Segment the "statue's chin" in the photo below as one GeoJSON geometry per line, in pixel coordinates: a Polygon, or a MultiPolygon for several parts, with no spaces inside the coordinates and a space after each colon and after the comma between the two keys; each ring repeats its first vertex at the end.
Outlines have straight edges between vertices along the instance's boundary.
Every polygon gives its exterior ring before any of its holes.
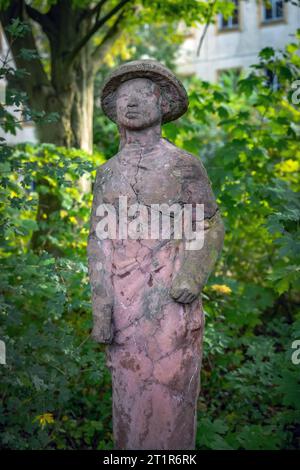
{"type": "Polygon", "coordinates": [[[142,124],[140,125],[136,124],[136,125],[132,123],[131,125],[127,125],[125,128],[125,129],[138,131],[141,130],[141,131],[149,127],[151,127],[146,124],[142,124]]]}
{"type": "Polygon", "coordinates": [[[161,123],[158,121],[148,121],[146,122],[140,119],[134,118],[130,119],[127,119],[123,121],[118,123],[119,128],[122,128],[130,130],[138,131],[138,130],[142,131],[143,130],[154,126],[155,125],[161,123]]]}
{"type": "Polygon", "coordinates": [[[132,130],[141,130],[141,131],[148,128],[149,127],[151,127],[151,124],[145,123],[133,122],[133,119],[132,122],[128,123],[126,123],[125,129],[132,130]]]}

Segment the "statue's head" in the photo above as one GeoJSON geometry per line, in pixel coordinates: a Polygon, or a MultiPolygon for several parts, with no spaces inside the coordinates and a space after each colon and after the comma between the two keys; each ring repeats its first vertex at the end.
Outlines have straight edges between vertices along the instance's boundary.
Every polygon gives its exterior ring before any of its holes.
{"type": "Polygon", "coordinates": [[[137,130],[146,128],[161,123],[162,119],[164,103],[159,86],[147,78],[137,78],[126,81],[119,86],[116,92],[116,117],[118,126],[128,129],[137,130]]]}
{"type": "Polygon", "coordinates": [[[141,130],[156,124],[165,123],[176,119],[186,112],[188,105],[188,100],[186,92],[182,84],[171,71],[158,62],[151,60],[141,60],[126,63],[114,70],[106,80],[102,90],[101,102],[104,113],[121,128],[126,128],[134,130],[141,130]]]}

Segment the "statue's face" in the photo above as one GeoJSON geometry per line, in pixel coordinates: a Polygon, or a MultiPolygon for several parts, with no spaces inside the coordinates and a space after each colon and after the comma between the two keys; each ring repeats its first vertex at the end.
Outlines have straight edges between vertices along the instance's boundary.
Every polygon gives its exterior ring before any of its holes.
{"type": "Polygon", "coordinates": [[[116,103],[117,121],[119,125],[127,129],[136,130],[140,130],[152,126],[161,122],[162,113],[161,110],[161,104],[160,89],[155,83],[148,79],[142,78],[138,78],[129,80],[120,85],[117,91],[116,103]]]}

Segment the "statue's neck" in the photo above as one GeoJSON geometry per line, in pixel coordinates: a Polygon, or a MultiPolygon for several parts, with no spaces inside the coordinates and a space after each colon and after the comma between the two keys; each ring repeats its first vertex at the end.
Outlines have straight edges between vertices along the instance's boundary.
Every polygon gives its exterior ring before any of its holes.
{"type": "Polygon", "coordinates": [[[120,149],[127,145],[131,145],[133,144],[144,148],[151,147],[157,143],[158,143],[161,137],[161,126],[162,125],[158,124],[151,127],[144,129],[140,130],[136,130],[124,129],[120,130],[120,149]]]}

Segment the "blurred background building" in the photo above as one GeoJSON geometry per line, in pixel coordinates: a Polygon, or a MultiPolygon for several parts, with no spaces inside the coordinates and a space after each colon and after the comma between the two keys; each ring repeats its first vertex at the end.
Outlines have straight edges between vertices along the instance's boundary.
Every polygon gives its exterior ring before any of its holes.
{"type": "Polygon", "coordinates": [[[229,73],[239,75],[242,70],[246,71],[250,65],[256,62],[260,50],[266,47],[271,47],[275,49],[283,49],[285,45],[295,39],[295,34],[300,25],[300,7],[281,0],[269,0],[268,4],[255,0],[235,0],[235,9],[232,16],[226,19],[221,14],[215,17],[214,24],[210,24],[207,28],[203,25],[192,29],[181,49],[177,64],[179,73],[183,75],[196,75],[205,81],[216,82],[225,74],[229,73]]]}
{"type": "MultiPolygon", "coordinates": [[[[235,6],[232,16],[226,18],[220,14],[215,16],[211,25],[200,25],[189,29],[185,41],[178,51],[177,66],[177,71],[180,75],[187,76],[195,75],[204,80],[212,82],[222,81],[222,77],[229,75],[234,78],[238,78],[242,71],[247,71],[251,65],[257,62],[259,51],[267,46],[276,49],[283,49],[286,44],[294,40],[296,31],[300,28],[300,8],[292,3],[281,0],[269,0],[268,5],[259,0],[234,0],[235,6]]],[[[5,134],[6,141],[11,144],[22,142],[37,142],[33,123],[29,122],[20,123],[20,128],[15,136],[10,134],[5,134]]],[[[4,60],[7,56],[13,62],[10,56],[7,43],[0,25],[0,59],[4,60]]],[[[4,103],[6,85],[5,81],[0,79],[0,100],[4,103]]],[[[276,87],[276,77],[269,77],[271,83],[276,87]]],[[[4,132],[0,129],[0,137],[4,137],[4,132]]]]}

